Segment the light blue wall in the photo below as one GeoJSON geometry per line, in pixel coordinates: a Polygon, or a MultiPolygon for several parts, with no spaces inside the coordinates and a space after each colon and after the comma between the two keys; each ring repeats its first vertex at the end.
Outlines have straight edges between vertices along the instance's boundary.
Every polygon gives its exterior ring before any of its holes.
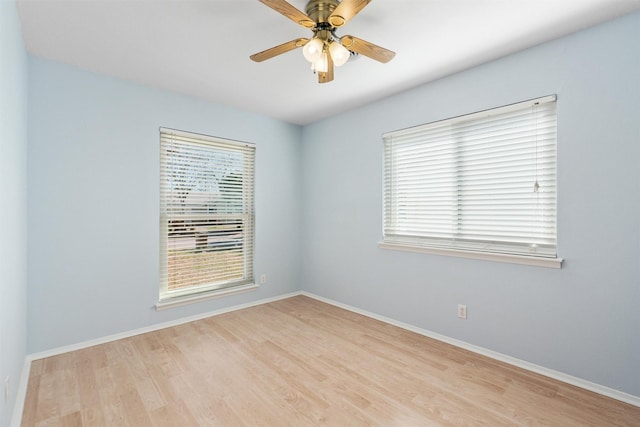
{"type": "Polygon", "coordinates": [[[2,393],[0,399],[0,426],[9,425],[16,396],[16,392],[25,357],[27,336],[26,312],[27,278],[27,93],[27,58],[21,33],[20,24],[14,2],[0,0],[0,228],[0,381],[2,393]],[[8,402],[4,402],[4,382],[6,377],[10,377],[10,394],[8,402]]]}
{"type": "Polygon", "coordinates": [[[640,14],[635,14],[440,80],[374,104],[306,127],[303,131],[303,289],[307,291],[501,353],[640,396],[640,244],[640,14]],[[378,249],[382,226],[382,133],[394,130],[554,93],[558,95],[558,145],[559,169],[558,234],[560,254],[566,265],[559,270],[378,249]],[[468,305],[468,321],[456,319],[457,303],[468,305]]]}
{"type": "Polygon", "coordinates": [[[300,145],[301,131],[299,127],[206,102],[102,76],[32,56],[29,65],[29,236],[28,351],[36,352],[76,343],[175,319],[299,290],[300,145]],[[256,227],[255,272],[268,274],[268,282],[256,291],[158,312],[153,308],[158,298],[159,262],[159,130],[161,126],[256,143],[256,227]]]}

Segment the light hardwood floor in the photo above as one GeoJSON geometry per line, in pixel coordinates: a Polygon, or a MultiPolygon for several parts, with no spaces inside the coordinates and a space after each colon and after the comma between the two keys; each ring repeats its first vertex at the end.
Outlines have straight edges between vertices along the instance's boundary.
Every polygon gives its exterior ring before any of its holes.
{"type": "Polygon", "coordinates": [[[32,365],[21,426],[255,426],[350,426],[369,425],[392,426],[507,426],[521,425],[568,426],[640,426],[640,409],[416,334],[303,296],[287,299],[36,361],[32,365]]]}

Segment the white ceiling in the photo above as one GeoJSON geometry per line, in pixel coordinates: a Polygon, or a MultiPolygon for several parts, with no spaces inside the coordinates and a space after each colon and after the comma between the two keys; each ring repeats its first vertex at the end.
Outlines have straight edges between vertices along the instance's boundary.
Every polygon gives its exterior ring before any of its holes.
{"type": "MultiPolygon", "coordinates": [[[[296,38],[309,36],[310,32],[256,0],[17,0],[27,50],[32,54],[100,73],[197,97],[297,124],[304,125],[441,77],[613,18],[640,8],[640,0],[374,0],[339,31],[338,35],[351,34],[396,52],[396,58],[384,65],[363,56],[336,69],[334,82],[320,85],[298,49],[261,63],[250,61],[249,55],[296,38]]],[[[304,12],[306,0],[290,0],[291,4],[304,12]]]]}

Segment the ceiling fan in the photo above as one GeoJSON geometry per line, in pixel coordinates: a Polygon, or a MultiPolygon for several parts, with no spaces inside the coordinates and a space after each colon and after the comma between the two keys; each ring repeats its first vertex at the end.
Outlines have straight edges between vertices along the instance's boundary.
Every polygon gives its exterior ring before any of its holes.
{"type": "Polygon", "coordinates": [[[339,38],[336,34],[336,29],[343,26],[366,6],[372,0],[310,0],[306,6],[306,14],[302,12],[284,0],[259,0],[259,1],[300,25],[311,30],[314,34],[309,38],[298,38],[250,56],[253,61],[260,62],[303,46],[303,55],[311,64],[312,70],[317,73],[319,83],[324,83],[332,81],[334,77],[334,66],[341,66],[352,56],[360,54],[383,63],[388,62],[395,56],[394,52],[348,34],[339,38]]]}

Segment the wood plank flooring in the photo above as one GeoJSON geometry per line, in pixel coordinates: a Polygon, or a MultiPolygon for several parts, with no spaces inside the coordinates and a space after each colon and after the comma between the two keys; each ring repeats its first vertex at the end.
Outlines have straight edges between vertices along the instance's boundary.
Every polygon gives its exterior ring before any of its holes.
{"type": "Polygon", "coordinates": [[[413,333],[303,296],[299,296],[32,362],[22,422],[23,427],[64,426],[320,426],[640,426],[640,409],[413,333]]]}

